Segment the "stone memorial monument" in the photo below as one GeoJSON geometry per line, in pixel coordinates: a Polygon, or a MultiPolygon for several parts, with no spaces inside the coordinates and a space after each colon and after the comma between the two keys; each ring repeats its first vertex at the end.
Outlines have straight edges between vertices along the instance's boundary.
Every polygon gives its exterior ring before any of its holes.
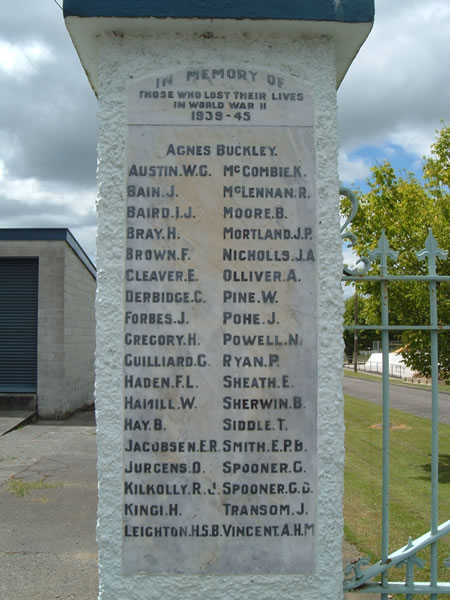
{"type": "Polygon", "coordinates": [[[220,3],[215,1],[169,2],[64,0],[65,21],[99,102],[99,173],[97,266],[98,270],[96,391],[99,491],[98,531],[101,600],[204,598],[301,598],[305,600],[342,599],[342,491],[344,448],[340,366],[342,297],[336,126],[336,88],[370,30],[373,18],[372,0],[220,3]]]}

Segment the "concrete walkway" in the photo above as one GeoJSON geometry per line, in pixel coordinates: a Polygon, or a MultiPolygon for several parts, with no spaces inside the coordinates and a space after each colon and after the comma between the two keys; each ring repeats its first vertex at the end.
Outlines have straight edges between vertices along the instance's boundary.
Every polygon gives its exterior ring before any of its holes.
{"type": "MultiPolygon", "coordinates": [[[[82,412],[66,421],[39,421],[10,432],[0,437],[0,599],[5,600],[96,600],[98,587],[97,566],[97,547],[95,537],[97,498],[96,475],[96,446],[94,412],[82,412]]],[[[346,543],[344,550],[345,564],[360,557],[356,550],[346,543]]],[[[379,595],[365,595],[346,594],[346,600],[379,598],[379,595]]]]}
{"type": "Polygon", "coordinates": [[[0,436],[5,434],[21,425],[26,423],[36,416],[35,411],[27,410],[0,410],[0,436]]]}
{"type": "Polygon", "coordinates": [[[42,421],[25,426],[0,437],[0,512],[1,516],[0,543],[0,597],[4,600],[73,600],[94,600],[97,596],[97,549],[95,537],[97,494],[96,483],[96,446],[94,412],[85,412],[63,422],[42,421]]]}

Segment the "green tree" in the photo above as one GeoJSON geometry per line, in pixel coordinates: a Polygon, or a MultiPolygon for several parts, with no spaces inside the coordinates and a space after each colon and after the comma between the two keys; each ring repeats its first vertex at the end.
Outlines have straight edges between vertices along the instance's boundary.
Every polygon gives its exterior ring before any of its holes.
{"type": "MultiPolygon", "coordinates": [[[[398,259],[389,265],[389,273],[400,275],[428,275],[428,262],[417,259],[416,252],[424,249],[429,230],[431,228],[441,250],[450,249],[450,197],[449,188],[450,166],[450,127],[443,127],[431,149],[431,157],[423,162],[423,183],[410,173],[396,174],[389,161],[372,168],[372,175],[368,182],[370,190],[365,194],[359,193],[359,209],[351,224],[351,230],[357,237],[354,247],[358,256],[365,256],[376,247],[383,229],[392,249],[400,252],[398,259]]],[[[395,324],[423,325],[429,323],[429,293],[427,284],[419,282],[391,282],[389,288],[390,323],[395,324]]],[[[429,375],[431,370],[429,333],[420,331],[409,331],[402,334],[405,362],[418,372],[429,375]]],[[[380,303],[379,284],[375,282],[364,282],[358,284],[366,297],[361,313],[366,322],[376,324],[380,322],[380,303]]],[[[450,332],[442,332],[439,336],[439,363],[440,375],[446,380],[450,379],[450,332]]],[[[440,324],[450,324],[450,284],[442,281],[438,286],[438,320],[440,324]]],[[[450,275],[450,260],[437,259],[437,272],[441,275],[450,275]]],[[[371,275],[379,272],[378,264],[371,268],[371,275]]],[[[344,213],[349,207],[344,205],[344,213]]]]}
{"type": "MultiPolygon", "coordinates": [[[[373,350],[373,340],[381,339],[379,332],[372,330],[359,330],[357,335],[358,337],[358,352],[373,350]]],[[[344,325],[355,325],[355,294],[345,299],[344,310],[344,325]]],[[[366,316],[365,306],[368,299],[358,293],[357,306],[356,310],[357,316],[357,325],[363,325],[368,324],[366,316]]],[[[354,344],[355,338],[353,330],[344,330],[345,355],[353,360],[354,352],[354,344]]]]}

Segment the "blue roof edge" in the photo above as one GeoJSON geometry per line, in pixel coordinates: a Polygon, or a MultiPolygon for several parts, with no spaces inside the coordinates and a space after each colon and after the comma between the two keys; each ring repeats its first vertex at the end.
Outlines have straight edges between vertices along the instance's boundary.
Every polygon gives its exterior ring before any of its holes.
{"type": "Polygon", "coordinates": [[[10,228],[6,229],[0,228],[0,241],[65,241],[69,245],[93,276],[96,280],[96,267],[68,228],[10,228]]]}
{"type": "Polygon", "coordinates": [[[148,17],[161,18],[196,18],[282,20],[302,20],[331,21],[351,23],[373,22],[375,11],[374,0],[280,0],[276,2],[269,0],[197,0],[164,0],[64,0],[63,7],[64,17],[107,17],[130,18],[148,17]]]}

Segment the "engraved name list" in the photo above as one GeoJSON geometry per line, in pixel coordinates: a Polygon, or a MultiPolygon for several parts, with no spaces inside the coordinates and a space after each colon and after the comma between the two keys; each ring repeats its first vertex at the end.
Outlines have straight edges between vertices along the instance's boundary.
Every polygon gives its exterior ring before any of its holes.
{"type": "Polygon", "coordinates": [[[128,89],[124,356],[123,519],[123,573],[183,573],[190,574],[308,573],[315,568],[317,340],[316,313],[316,214],[313,103],[312,91],[293,78],[256,68],[214,67],[186,69],[131,82],[128,89]]]}

